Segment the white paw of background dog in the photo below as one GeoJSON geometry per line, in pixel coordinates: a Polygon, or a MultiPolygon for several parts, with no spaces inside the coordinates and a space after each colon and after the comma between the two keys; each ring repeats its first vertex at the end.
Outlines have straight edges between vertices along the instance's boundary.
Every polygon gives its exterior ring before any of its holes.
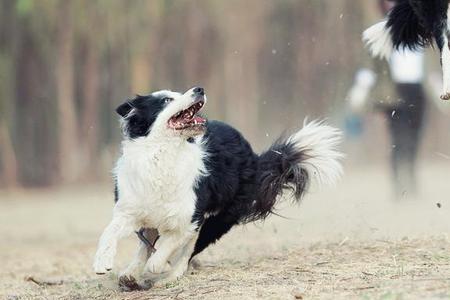
{"type": "Polygon", "coordinates": [[[445,92],[439,97],[443,100],[450,100],[450,92],[445,92]]]}

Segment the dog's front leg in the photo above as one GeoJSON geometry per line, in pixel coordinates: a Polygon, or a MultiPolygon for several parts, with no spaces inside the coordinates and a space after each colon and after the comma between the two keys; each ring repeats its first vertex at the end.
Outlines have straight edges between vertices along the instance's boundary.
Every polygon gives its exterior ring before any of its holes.
{"type": "Polygon", "coordinates": [[[143,273],[148,273],[146,272],[157,274],[169,271],[170,269],[169,259],[174,253],[178,249],[185,246],[194,236],[195,232],[187,231],[189,232],[167,232],[162,234],[156,245],[156,251],[150,258],[147,262],[143,273]]]}
{"type": "Polygon", "coordinates": [[[118,241],[119,239],[129,235],[134,231],[133,222],[127,217],[123,215],[119,215],[115,214],[110,224],[106,228],[102,234],[99,241],[97,251],[95,257],[93,266],[94,270],[97,274],[104,274],[112,269],[118,241]]]}

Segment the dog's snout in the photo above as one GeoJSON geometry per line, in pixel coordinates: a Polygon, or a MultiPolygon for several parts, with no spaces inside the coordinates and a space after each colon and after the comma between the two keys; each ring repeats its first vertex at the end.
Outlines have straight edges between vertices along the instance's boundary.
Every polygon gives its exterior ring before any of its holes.
{"type": "Polygon", "coordinates": [[[194,88],[193,92],[198,95],[202,95],[201,96],[205,95],[204,89],[200,87],[195,87],[197,88],[194,88]]]}

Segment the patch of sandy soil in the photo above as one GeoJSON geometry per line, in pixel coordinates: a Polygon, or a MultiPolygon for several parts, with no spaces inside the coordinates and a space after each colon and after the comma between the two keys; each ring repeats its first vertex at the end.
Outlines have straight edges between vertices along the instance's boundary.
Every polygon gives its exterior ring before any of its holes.
{"type": "Polygon", "coordinates": [[[112,197],[111,188],[107,185],[62,188],[55,190],[0,192],[0,299],[265,299],[450,299],[450,182],[448,178],[450,164],[446,161],[436,165],[429,165],[421,171],[421,197],[411,200],[406,193],[402,201],[391,201],[389,190],[389,183],[383,167],[347,170],[347,175],[338,187],[320,191],[314,188],[298,208],[283,202],[278,213],[285,217],[272,216],[263,223],[252,224],[236,228],[217,244],[209,248],[199,256],[200,266],[179,281],[163,287],[141,292],[121,293],[117,287],[117,274],[129,261],[135,250],[138,239],[131,237],[121,242],[115,268],[111,274],[103,276],[94,275],[91,266],[97,239],[111,217],[112,197]]]}

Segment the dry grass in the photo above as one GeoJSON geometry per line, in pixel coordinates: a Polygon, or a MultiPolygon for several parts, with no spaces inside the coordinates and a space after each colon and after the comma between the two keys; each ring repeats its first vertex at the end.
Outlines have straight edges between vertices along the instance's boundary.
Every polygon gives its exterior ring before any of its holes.
{"type": "Polygon", "coordinates": [[[315,193],[306,199],[301,209],[281,210],[289,219],[274,217],[264,223],[237,228],[225,238],[200,256],[201,267],[172,285],[143,292],[122,293],[117,290],[116,274],[126,263],[135,246],[135,237],[121,244],[115,272],[101,278],[92,273],[91,264],[98,236],[110,216],[111,199],[109,187],[68,188],[54,191],[1,192],[0,206],[0,298],[11,299],[295,299],[361,299],[450,299],[450,242],[446,234],[450,229],[450,201],[445,169],[435,168],[423,173],[423,178],[434,178],[425,182],[424,192],[427,200],[393,204],[386,196],[386,184],[380,172],[364,170],[365,179],[357,172],[351,172],[338,189],[315,193]],[[435,178],[443,178],[441,183],[435,178]],[[373,182],[379,183],[375,189],[373,182]]]}
{"type": "Polygon", "coordinates": [[[39,247],[33,251],[21,250],[34,253],[29,259],[21,260],[17,259],[24,254],[16,251],[14,257],[2,255],[1,292],[6,299],[226,299],[294,299],[294,295],[308,299],[422,299],[441,298],[446,299],[450,297],[450,241],[442,239],[431,239],[427,240],[379,241],[367,243],[324,244],[318,243],[305,248],[273,252],[246,260],[232,259],[204,262],[200,269],[191,271],[189,275],[180,281],[165,287],[143,292],[122,293],[117,290],[115,273],[105,277],[96,277],[90,270],[90,254],[94,249],[92,244],[76,244],[69,246],[48,245],[44,248],[39,247]],[[25,281],[26,276],[32,276],[35,282],[25,281]]]}

